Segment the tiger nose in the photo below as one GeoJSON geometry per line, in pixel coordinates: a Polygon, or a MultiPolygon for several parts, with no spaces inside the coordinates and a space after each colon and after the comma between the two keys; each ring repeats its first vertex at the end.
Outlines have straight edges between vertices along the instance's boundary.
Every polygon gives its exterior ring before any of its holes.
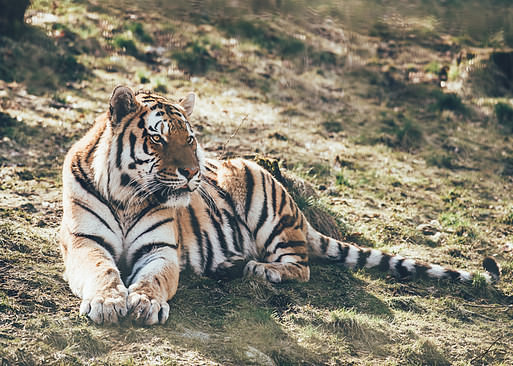
{"type": "Polygon", "coordinates": [[[189,180],[194,176],[196,175],[196,173],[200,170],[196,167],[192,168],[179,168],[178,170],[185,178],[189,180]]]}

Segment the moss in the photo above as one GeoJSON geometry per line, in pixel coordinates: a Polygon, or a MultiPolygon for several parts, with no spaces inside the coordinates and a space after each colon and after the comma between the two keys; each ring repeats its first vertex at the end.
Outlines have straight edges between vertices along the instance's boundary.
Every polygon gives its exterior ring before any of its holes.
{"type": "Polygon", "coordinates": [[[145,31],[143,26],[142,24],[138,22],[134,22],[129,25],[128,28],[141,42],[150,44],[153,43],[153,38],[145,31]]]}
{"type": "Polygon", "coordinates": [[[212,51],[218,46],[212,44],[208,39],[202,38],[188,43],[182,50],[173,52],[172,56],[177,62],[179,68],[193,75],[196,74],[203,74],[216,67],[217,61],[212,51]]]}
{"type": "Polygon", "coordinates": [[[139,55],[139,52],[135,43],[133,40],[122,35],[118,35],[113,39],[112,43],[115,48],[130,55],[135,56],[139,55]]]}
{"type": "Polygon", "coordinates": [[[439,111],[449,110],[460,114],[464,115],[468,113],[468,109],[463,103],[461,99],[457,94],[451,93],[445,93],[437,91],[433,93],[435,98],[434,108],[439,111]]]}
{"type": "Polygon", "coordinates": [[[326,131],[336,133],[342,131],[343,129],[342,123],[338,121],[329,120],[321,123],[321,124],[326,131]]]}
{"type": "Polygon", "coordinates": [[[305,51],[306,47],[304,42],[293,37],[288,36],[277,30],[271,27],[266,23],[262,21],[242,18],[237,20],[229,19],[223,19],[219,25],[230,37],[240,37],[248,39],[262,47],[268,51],[288,58],[293,57],[305,51]]]}

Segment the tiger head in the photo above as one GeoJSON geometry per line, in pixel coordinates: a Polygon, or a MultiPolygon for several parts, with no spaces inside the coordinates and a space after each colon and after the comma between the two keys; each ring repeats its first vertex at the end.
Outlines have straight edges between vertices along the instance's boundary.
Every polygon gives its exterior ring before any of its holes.
{"type": "Polygon", "coordinates": [[[188,119],[192,112],[196,97],[192,92],[176,103],[154,93],[141,91],[134,94],[132,90],[123,86],[119,86],[114,89],[111,99],[108,116],[115,137],[112,143],[116,161],[115,166],[119,171],[119,184],[124,187],[133,189],[131,193],[145,199],[155,199],[162,204],[171,207],[185,206],[189,204],[191,193],[200,187],[202,176],[204,157],[188,119]]]}

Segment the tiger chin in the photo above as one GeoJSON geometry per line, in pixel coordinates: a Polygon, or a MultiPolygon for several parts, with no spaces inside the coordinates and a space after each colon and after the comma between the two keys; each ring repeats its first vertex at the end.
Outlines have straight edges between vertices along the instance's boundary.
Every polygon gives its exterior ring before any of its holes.
{"type": "MultiPolygon", "coordinates": [[[[145,325],[165,323],[169,315],[169,301],[176,293],[181,269],[188,267],[198,274],[225,279],[241,276],[257,276],[274,283],[291,280],[308,281],[310,276],[309,259],[318,258],[353,268],[376,268],[400,278],[423,277],[468,282],[477,274],[422,262],[336,240],[317,232],[308,222],[287,191],[273,176],[253,162],[240,159],[222,161],[205,158],[189,120],[195,104],[195,95],[191,93],[176,102],[145,90],[135,93],[129,87],[119,86],[114,89],[106,112],[97,118],[93,126],[68,152],[63,167],[63,216],[60,234],[60,245],[65,267],[64,275],[73,293],[81,298],[80,314],[88,316],[95,323],[116,323],[126,317],[145,325]]],[[[481,275],[490,283],[499,279],[500,269],[493,258],[486,258],[483,263],[487,272],[481,275]]]]}

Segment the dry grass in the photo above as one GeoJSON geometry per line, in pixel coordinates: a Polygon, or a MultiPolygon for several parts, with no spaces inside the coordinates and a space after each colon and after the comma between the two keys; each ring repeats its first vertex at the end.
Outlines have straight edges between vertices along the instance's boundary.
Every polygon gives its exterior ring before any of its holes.
{"type": "Polygon", "coordinates": [[[29,14],[40,25],[20,43],[7,43],[16,52],[18,47],[36,50],[47,74],[41,73],[29,59],[19,63],[11,76],[25,75],[15,83],[0,80],[0,353],[1,364],[106,365],[258,364],[271,365],[320,364],[457,365],[512,364],[513,255],[507,243],[513,241],[511,221],[511,138],[492,115],[494,98],[481,105],[464,93],[446,98],[432,82],[415,83],[404,76],[410,69],[425,70],[432,61],[441,66],[452,62],[448,55],[445,35],[435,33],[431,19],[405,16],[399,24],[389,20],[371,37],[346,30],[335,22],[325,25],[317,14],[308,22],[249,16],[235,26],[212,13],[205,17],[194,12],[187,17],[173,17],[169,8],[159,12],[138,7],[136,3],[108,6],[97,3],[35,1],[29,14]],[[336,215],[342,234],[350,241],[429,261],[476,271],[485,255],[494,255],[503,267],[503,280],[494,287],[430,282],[400,283],[379,273],[352,272],[333,265],[312,264],[311,281],[305,284],[290,283],[273,286],[253,279],[220,282],[184,273],[176,297],[170,302],[171,312],[168,324],[145,329],[126,322],[114,327],[99,327],[78,316],[79,300],[73,296],[59,274],[63,271],[56,240],[60,215],[60,168],[65,151],[90,125],[97,114],[105,109],[111,89],[121,83],[137,88],[156,88],[175,97],[194,89],[200,98],[192,120],[209,155],[276,158],[283,171],[293,172],[313,186],[319,197],[312,199],[300,191],[296,198],[305,210],[318,209],[336,215]],[[76,75],[72,67],[62,76],[54,54],[72,54],[82,74],[76,75]],[[426,237],[416,226],[433,220],[441,222],[438,240],[426,237]],[[184,59],[175,55],[186,48],[188,60],[200,57],[195,69],[178,67],[184,59]],[[234,35],[233,29],[261,29],[264,36],[234,35]],[[377,49],[391,40],[383,32],[396,43],[378,56],[377,49]],[[56,18],[44,24],[42,14],[51,12],[56,18]],[[38,47],[47,42],[57,48],[38,47]]]}

